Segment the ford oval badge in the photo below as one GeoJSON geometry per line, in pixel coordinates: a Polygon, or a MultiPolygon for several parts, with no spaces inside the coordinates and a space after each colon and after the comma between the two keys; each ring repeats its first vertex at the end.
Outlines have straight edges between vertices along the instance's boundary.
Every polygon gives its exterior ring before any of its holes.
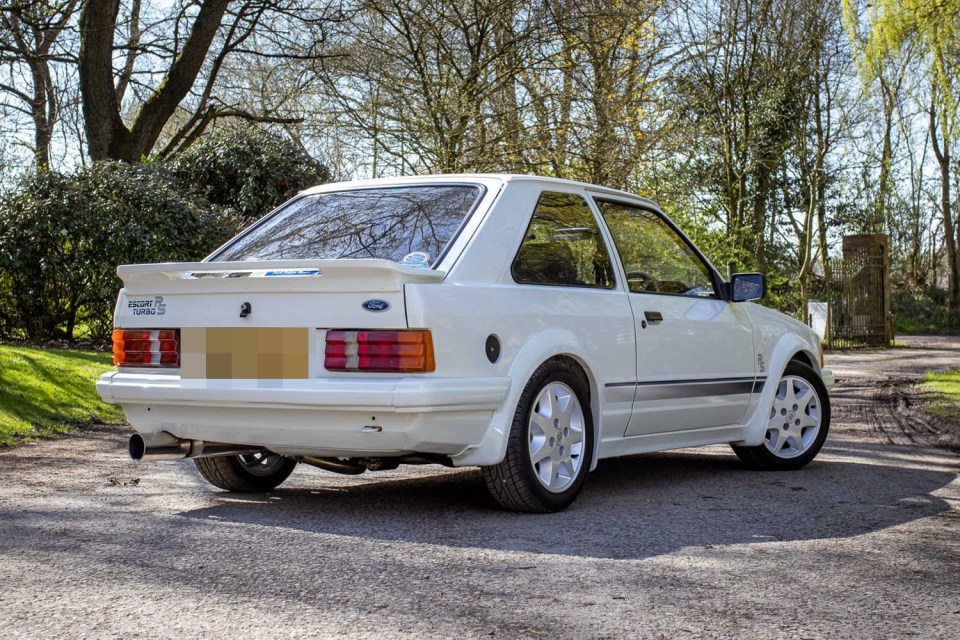
{"type": "Polygon", "coordinates": [[[372,299],[373,300],[368,300],[362,303],[362,306],[365,310],[373,312],[382,312],[388,310],[391,306],[386,300],[372,299]]]}

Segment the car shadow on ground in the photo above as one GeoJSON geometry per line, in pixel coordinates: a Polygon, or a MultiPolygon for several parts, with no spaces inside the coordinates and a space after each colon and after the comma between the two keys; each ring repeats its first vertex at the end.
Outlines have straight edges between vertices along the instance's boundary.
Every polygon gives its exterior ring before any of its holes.
{"type": "Polygon", "coordinates": [[[745,470],[732,455],[686,452],[643,455],[602,461],[574,506],[563,512],[544,516],[501,512],[486,494],[480,474],[474,470],[403,479],[384,478],[356,484],[323,486],[323,476],[315,475],[299,487],[281,488],[267,496],[247,497],[223,494],[216,505],[179,514],[189,519],[207,519],[369,539],[484,549],[506,550],[617,559],[638,559],[672,552],[687,547],[835,538],[855,536],[917,520],[950,509],[945,501],[929,494],[949,484],[956,475],[940,470],[891,466],[880,451],[855,451],[856,462],[820,459],[799,472],[767,473],[745,470]]]}

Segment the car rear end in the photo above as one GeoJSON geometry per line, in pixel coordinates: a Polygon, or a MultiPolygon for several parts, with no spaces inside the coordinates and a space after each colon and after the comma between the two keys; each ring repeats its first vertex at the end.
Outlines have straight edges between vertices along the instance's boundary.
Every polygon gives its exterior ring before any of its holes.
{"type": "Polygon", "coordinates": [[[229,451],[264,448],[288,456],[344,457],[399,456],[420,453],[450,456],[479,441],[510,386],[506,378],[467,375],[444,357],[443,345],[436,344],[430,326],[408,325],[404,290],[408,285],[443,286],[444,272],[437,268],[475,221],[493,196],[484,185],[456,185],[441,193],[419,183],[417,193],[403,186],[337,190],[334,186],[292,209],[282,208],[201,263],[120,266],[118,273],[124,282],[115,313],[114,358],[118,371],[104,375],[96,385],[104,400],[121,404],[146,449],[153,444],[174,457],[197,456],[220,449],[229,451]]]}

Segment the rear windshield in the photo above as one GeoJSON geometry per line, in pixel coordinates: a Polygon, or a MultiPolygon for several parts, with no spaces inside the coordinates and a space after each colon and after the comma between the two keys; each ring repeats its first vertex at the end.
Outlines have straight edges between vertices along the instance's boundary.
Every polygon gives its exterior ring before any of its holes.
{"type": "Polygon", "coordinates": [[[481,187],[474,185],[432,185],[340,191],[301,197],[291,202],[240,235],[210,260],[217,261],[353,258],[380,258],[420,267],[433,266],[451,241],[481,195],[481,187]]]}

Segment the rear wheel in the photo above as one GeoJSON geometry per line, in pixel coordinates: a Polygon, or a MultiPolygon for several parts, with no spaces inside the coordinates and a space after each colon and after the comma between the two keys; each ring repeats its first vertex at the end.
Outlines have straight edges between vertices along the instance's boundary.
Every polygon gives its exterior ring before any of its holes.
{"type": "Polygon", "coordinates": [[[828,393],[821,379],[810,366],[793,360],[787,366],[779,382],[770,411],[763,443],[754,447],[733,446],[733,450],[742,461],[752,468],[767,470],[791,470],[800,468],[811,462],[821,449],[827,437],[830,423],[830,407],[828,393]]]}
{"type": "Polygon", "coordinates": [[[251,454],[235,456],[223,456],[196,458],[194,462],[201,475],[214,486],[228,491],[249,493],[270,491],[285,481],[296,467],[296,461],[264,450],[251,454]]]}
{"type": "Polygon", "coordinates": [[[521,512],[542,513],[562,510],[575,500],[588,474],[593,452],[593,429],[588,386],[580,370],[569,361],[553,360],[545,363],[534,373],[521,395],[513,422],[504,459],[500,464],[483,468],[484,481],[493,498],[504,508],[521,512]]]}

